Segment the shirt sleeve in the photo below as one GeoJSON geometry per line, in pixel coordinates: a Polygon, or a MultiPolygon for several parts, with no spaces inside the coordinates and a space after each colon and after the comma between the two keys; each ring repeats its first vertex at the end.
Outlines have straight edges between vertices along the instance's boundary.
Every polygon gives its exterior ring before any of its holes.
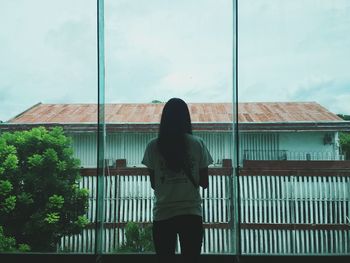
{"type": "Polygon", "coordinates": [[[154,169],[154,161],[152,147],[151,143],[149,143],[146,147],[143,158],[141,162],[143,164],[149,168],[150,169],[154,169]]]}
{"type": "Polygon", "coordinates": [[[200,140],[201,148],[201,157],[199,165],[199,168],[205,168],[209,166],[209,165],[213,163],[213,161],[212,157],[203,140],[200,140]]]}

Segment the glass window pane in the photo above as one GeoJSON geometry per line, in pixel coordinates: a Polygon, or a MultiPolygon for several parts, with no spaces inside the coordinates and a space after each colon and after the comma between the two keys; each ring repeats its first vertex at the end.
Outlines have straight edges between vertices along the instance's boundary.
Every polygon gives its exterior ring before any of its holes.
{"type": "Polygon", "coordinates": [[[256,1],[248,0],[239,2],[239,83],[240,161],[242,166],[240,173],[240,196],[241,248],[242,254],[297,255],[303,254],[332,255],[349,254],[350,231],[347,225],[350,205],[349,200],[349,182],[350,166],[347,154],[350,124],[342,119],[347,118],[350,113],[348,84],[350,80],[347,68],[350,66],[349,36],[350,22],[348,15],[350,8],[350,1],[303,0],[289,1],[267,0],[256,1]]]}
{"type": "MultiPolygon", "coordinates": [[[[193,133],[203,139],[215,162],[209,166],[209,189],[200,191],[203,202],[204,237],[202,247],[202,253],[235,253],[234,228],[235,219],[232,210],[232,163],[224,160],[232,160],[233,143],[232,134],[232,64],[233,34],[232,23],[233,9],[232,2],[224,0],[186,1],[130,1],[105,1],[106,23],[105,29],[106,37],[106,122],[107,128],[105,208],[106,221],[105,228],[105,253],[139,252],[148,253],[154,251],[151,233],[154,195],[147,168],[141,163],[146,146],[151,139],[158,136],[159,122],[164,105],[171,97],[179,97],[187,103],[191,114],[193,133]],[[140,237],[145,237],[141,242],[137,241],[140,237]]],[[[180,252],[179,239],[176,243],[176,252],[180,252]]]]}
{"type": "Polygon", "coordinates": [[[1,252],[38,252],[93,253],[95,244],[94,237],[96,198],[96,129],[97,117],[96,112],[97,88],[96,45],[96,0],[70,1],[65,0],[51,1],[33,0],[29,1],[1,1],[0,6],[0,26],[1,30],[0,43],[0,95],[1,105],[0,118],[2,122],[0,128],[0,239],[6,243],[1,252]]]}

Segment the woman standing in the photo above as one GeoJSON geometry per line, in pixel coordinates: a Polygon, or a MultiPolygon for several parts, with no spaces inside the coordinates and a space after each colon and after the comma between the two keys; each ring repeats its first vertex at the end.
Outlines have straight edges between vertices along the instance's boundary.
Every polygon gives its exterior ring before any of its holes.
{"type": "Polygon", "coordinates": [[[153,237],[156,253],[163,262],[171,257],[175,255],[176,239],[178,234],[181,248],[181,254],[187,261],[192,263],[197,261],[201,251],[203,233],[202,214],[202,202],[198,187],[208,188],[208,167],[213,161],[209,152],[202,139],[196,136],[192,135],[192,128],[190,114],[186,103],[182,100],[178,98],[172,98],[165,105],[162,113],[159,131],[158,138],[151,140],[147,145],[142,163],[148,167],[151,179],[151,186],[154,190],[155,198],[153,212],[153,237]]]}

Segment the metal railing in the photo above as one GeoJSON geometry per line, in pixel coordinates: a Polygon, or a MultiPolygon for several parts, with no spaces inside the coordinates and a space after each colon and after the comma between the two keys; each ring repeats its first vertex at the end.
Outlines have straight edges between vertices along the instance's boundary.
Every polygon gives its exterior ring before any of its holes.
{"type": "Polygon", "coordinates": [[[330,151],[300,151],[278,150],[243,150],[243,160],[344,160],[345,156],[339,153],[330,151]]]}

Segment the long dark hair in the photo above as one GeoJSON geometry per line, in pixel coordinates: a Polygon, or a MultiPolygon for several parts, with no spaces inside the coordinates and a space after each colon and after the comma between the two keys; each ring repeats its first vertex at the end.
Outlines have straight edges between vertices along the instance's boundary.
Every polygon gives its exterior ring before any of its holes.
{"type": "Polygon", "coordinates": [[[182,169],[186,171],[188,166],[187,160],[187,149],[185,137],[186,134],[192,134],[192,128],[190,114],[186,103],[182,99],[176,98],[171,98],[165,105],[163,109],[161,119],[157,143],[159,151],[165,161],[167,168],[173,171],[178,172],[182,169]]]}

